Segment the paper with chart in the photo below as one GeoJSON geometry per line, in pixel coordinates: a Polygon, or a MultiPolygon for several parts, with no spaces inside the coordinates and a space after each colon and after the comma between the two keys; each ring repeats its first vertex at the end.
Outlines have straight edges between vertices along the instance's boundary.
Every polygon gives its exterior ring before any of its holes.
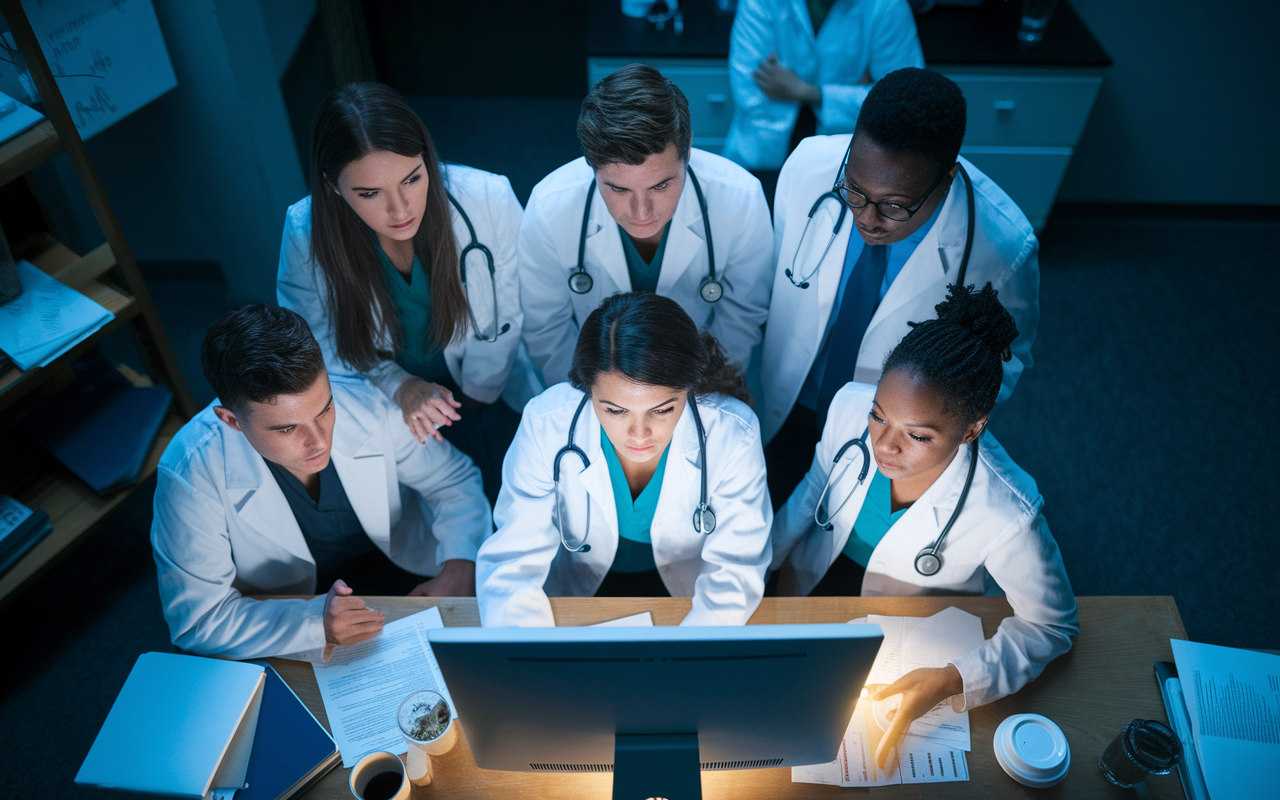
{"type": "Polygon", "coordinates": [[[328,663],[312,663],[334,738],[342,755],[344,768],[349,768],[365,754],[380,749],[401,755],[408,750],[397,724],[396,715],[400,705],[412,692],[427,689],[440,692],[457,712],[427,639],[427,630],[444,627],[439,608],[433,607],[385,625],[379,636],[354,645],[338,648],[328,663]]]}
{"type": "Polygon", "coordinates": [[[1176,640],[1170,640],[1192,728],[1192,734],[1207,788],[1211,797],[1261,797],[1275,790],[1274,766],[1280,758],[1280,657],[1258,652],[1176,640]]]}
{"type": "MultiPolygon", "coordinates": [[[[947,700],[913,723],[900,745],[900,756],[894,770],[887,772],[875,766],[875,751],[895,712],[897,697],[874,703],[864,689],[843,740],[835,762],[792,768],[792,782],[827,784],[841,786],[875,786],[969,780],[965,752],[971,748],[969,713],[956,713],[947,700]]],[[[951,606],[929,618],[872,616],[850,622],[878,624],[884,632],[884,640],[868,677],[868,686],[891,683],[915,668],[944,666],[951,660],[982,645],[984,638],[980,618],[951,606]]]]}
{"type": "MultiPolygon", "coordinates": [[[[81,137],[87,139],[175,87],[177,81],[151,0],[23,0],[22,5],[81,137]]],[[[3,60],[16,65],[0,64],[0,90],[23,101],[36,102],[39,94],[9,31],[0,34],[3,60]]]]}

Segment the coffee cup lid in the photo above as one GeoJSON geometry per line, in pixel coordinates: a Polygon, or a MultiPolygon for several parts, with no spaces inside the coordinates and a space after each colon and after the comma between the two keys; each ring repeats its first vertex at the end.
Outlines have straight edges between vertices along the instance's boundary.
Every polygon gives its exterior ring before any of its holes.
{"type": "Polygon", "coordinates": [[[1059,727],[1046,717],[1036,714],[1018,714],[1005,719],[996,729],[993,745],[997,760],[1006,773],[1023,785],[1040,788],[1056,785],[1065,778],[1070,765],[1070,750],[1065,735],[1059,727]]]}

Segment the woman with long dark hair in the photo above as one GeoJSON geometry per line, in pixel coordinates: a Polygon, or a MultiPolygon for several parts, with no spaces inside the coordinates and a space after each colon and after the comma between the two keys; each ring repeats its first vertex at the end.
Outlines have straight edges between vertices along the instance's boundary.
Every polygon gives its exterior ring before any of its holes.
{"type": "Polygon", "coordinates": [[[483,546],[476,562],[481,621],[490,626],[554,626],[548,596],[674,596],[694,598],[686,624],[744,624],[760,601],[770,556],[769,529],[772,517],[759,432],[741,368],[729,361],[713,336],[702,332],[675,301],[649,292],[612,295],[587,317],[577,340],[568,382],[551,387],[529,403],[505,463],[495,517],[498,530],[483,546]]]}
{"type": "Polygon", "coordinates": [[[277,292],[280,305],[298,312],[310,323],[331,372],[363,374],[399,405],[407,425],[419,441],[448,439],[477,462],[491,496],[496,495],[501,460],[519,419],[500,397],[521,395],[528,388],[508,386],[524,378],[516,365],[523,321],[516,268],[515,242],[522,211],[506,177],[439,161],[431,137],[420,119],[396,91],[379,83],[352,83],[329,93],[318,110],[312,130],[311,194],[288,209],[278,272],[277,292]]]}
{"type": "Polygon", "coordinates": [[[917,323],[887,356],[877,387],[850,382],[835,395],[811,470],[776,516],[773,529],[774,567],[779,569],[779,594],[809,595],[1005,594],[1014,612],[982,646],[939,668],[913,670],[872,696],[875,701],[902,695],[900,708],[877,749],[876,760],[883,766],[910,723],[949,697],[957,711],[988,703],[1019,690],[1053,659],[1069,650],[1079,630],[1075,601],[1059,550],[1041,511],[1043,501],[1034,481],[986,431],[1018,329],[989,282],[983,289],[951,286],[934,319],[917,323]]]}

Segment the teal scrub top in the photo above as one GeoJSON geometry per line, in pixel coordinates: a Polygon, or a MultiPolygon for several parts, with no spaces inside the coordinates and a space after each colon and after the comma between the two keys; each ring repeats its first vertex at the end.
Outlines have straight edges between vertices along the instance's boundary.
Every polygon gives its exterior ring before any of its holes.
{"type": "Polygon", "coordinates": [[[402,345],[395,353],[395,362],[413,375],[434,383],[444,383],[451,380],[442,350],[434,348],[428,340],[431,317],[431,301],[429,280],[420,260],[415,253],[409,280],[397,270],[375,238],[375,248],[382,266],[385,280],[395,305],[402,336],[402,345]]]}
{"type": "Polygon", "coordinates": [[[619,225],[619,231],[633,291],[656,292],[668,235],[671,223],[669,221],[664,228],[659,244],[651,261],[646,263],[635,246],[629,234],[619,225]]]}
{"type": "Polygon", "coordinates": [[[621,573],[635,573],[656,569],[650,536],[652,523],[661,490],[669,447],[663,452],[656,470],[649,482],[634,501],[624,472],[618,456],[605,431],[601,427],[601,444],[609,471],[616,506],[619,530],[618,550],[610,571],[621,573]]]}
{"type": "Polygon", "coordinates": [[[908,509],[891,512],[891,480],[885,477],[876,469],[873,473],[866,497],[842,553],[865,568],[868,564],[870,556],[878,543],[886,534],[890,528],[908,509]]]}

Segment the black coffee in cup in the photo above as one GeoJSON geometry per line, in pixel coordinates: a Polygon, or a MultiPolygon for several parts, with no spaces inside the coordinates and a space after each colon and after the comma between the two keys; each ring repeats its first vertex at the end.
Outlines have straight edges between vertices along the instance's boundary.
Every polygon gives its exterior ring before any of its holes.
{"type": "Polygon", "coordinates": [[[370,779],[365,786],[363,793],[364,800],[391,800],[400,788],[403,778],[400,772],[388,771],[377,774],[370,779]]]}

